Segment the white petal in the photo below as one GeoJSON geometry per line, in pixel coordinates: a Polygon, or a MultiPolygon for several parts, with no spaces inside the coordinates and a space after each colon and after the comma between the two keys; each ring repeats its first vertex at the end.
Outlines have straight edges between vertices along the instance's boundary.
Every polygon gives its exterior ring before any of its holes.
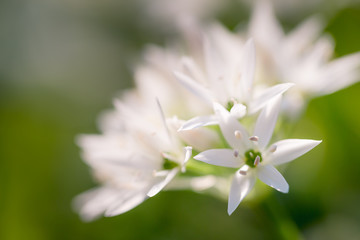
{"type": "Polygon", "coordinates": [[[260,94],[258,96],[254,97],[252,101],[249,104],[249,113],[251,114],[255,113],[265,106],[271,99],[283,93],[289,89],[291,87],[295,85],[292,83],[285,83],[283,84],[279,84],[272,87],[268,88],[260,94]]]}
{"type": "Polygon", "coordinates": [[[183,57],[181,60],[184,69],[184,73],[187,74],[188,74],[188,76],[195,80],[199,83],[201,84],[205,84],[205,78],[201,70],[197,65],[195,61],[191,58],[187,57],[183,57]]]}
{"type": "Polygon", "coordinates": [[[262,44],[266,48],[270,50],[276,49],[276,47],[280,44],[284,34],[281,26],[276,18],[270,1],[256,1],[256,5],[252,14],[250,25],[250,30],[251,36],[253,36],[256,42],[262,44]]]}
{"type": "Polygon", "coordinates": [[[237,168],[238,168],[244,163],[242,159],[239,157],[235,157],[234,154],[234,150],[226,149],[211,149],[200,153],[194,157],[194,159],[207,163],[218,166],[237,168]]]}
{"type": "Polygon", "coordinates": [[[279,111],[281,106],[281,98],[282,100],[281,94],[270,101],[266,106],[261,112],[257,120],[254,131],[254,135],[259,137],[258,144],[259,148],[262,150],[266,147],[268,143],[271,138],[278,116],[279,111]]]}
{"type": "Polygon", "coordinates": [[[218,124],[218,121],[216,117],[212,115],[208,116],[201,116],[195,117],[185,122],[178,130],[178,131],[182,131],[189,130],[197,128],[204,126],[214,125],[218,124]]]}
{"type": "Polygon", "coordinates": [[[125,200],[114,205],[110,208],[104,213],[104,216],[109,217],[114,216],[125,213],[126,212],[134,208],[147,199],[145,192],[141,191],[127,197],[125,200]]]}
{"type": "Polygon", "coordinates": [[[220,136],[214,131],[212,129],[202,128],[198,128],[190,131],[182,131],[178,132],[179,137],[188,145],[192,146],[199,151],[202,151],[213,148],[218,144],[220,140],[220,136]]]}
{"type": "Polygon", "coordinates": [[[243,175],[238,172],[240,171],[237,171],[232,181],[232,182],[229,195],[228,206],[228,213],[230,216],[233,212],[238,206],[243,199],[252,189],[255,183],[256,178],[255,177],[250,170],[246,175],[243,175]]]}
{"type": "Polygon", "coordinates": [[[149,191],[147,194],[149,197],[153,197],[154,196],[162,190],[175,176],[178,173],[179,169],[177,168],[175,168],[170,171],[167,171],[165,178],[160,178],[160,180],[156,183],[153,186],[149,191]]]}
{"type": "Polygon", "coordinates": [[[360,66],[360,53],[359,52],[349,55],[336,59],[328,64],[323,68],[323,77],[319,80],[318,87],[314,93],[318,95],[330,94],[331,93],[347,87],[359,80],[358,73],[358,69],[360,66]]]}
{"type": "Polygon", "coordinates": [[[248,100],[251,94],[254,77],[255,67],[255,48],[254,43],[252,39],[249,39],[246,43],[243,50],[242,64],[241,73],[241,82],[240,82],[242,97],[243,95],[244,99],[248,100]]]}
{"type": "Polygon", "coordinates": [[[197,96],[210,105],[212,104],[212,98],[211,94],[208,89],[207,89],[186,75],[182,73],[178,72],[174,72],[174,74],[176,78],[184,87],[195,95],[197,96]]]}
{"type": "Polygon", "coordinates": [[[235,105],[231,108],[230,112],[231,116],[235,117],[236,118],[241,118],[245,116],[246,114],[246,106],[242,104],[233,104],[235,105]]]}
{"type": "Polygon", "coordinates": [[[81,217],[84,221],[91,221],[95,219],[105,212],[105,216],[110,216],[118,215],[130,210],[135,207],[142,202],[147,198],[146,193],[138,189],[119,189],[112,187],[104,186],[94,189],[90,190],[80,195],[75,198],[73,203],[75,208],[79,213],[81,217]],[[109,211],[113,214],[108,214],[109,211]]]}
{"type": "Polygon", "coordinates": [[[166,121],[164,112],[163,111],[162,107],[159,101],[159,99],[156,99],[157,106],[161,117],[161,119],[164,129],[165,130],[169,140],[171,141],[171,137],[170,133],[169,128],[166,121]]]}
{"type": "Polygon", "coordinates": [[[168,184],[165,189],[168,190],[188,190],[190,189],[196,192],[203,191],[213,187],[221,180],[224,180],[220,178],[222,177],[217,177],[210,175],[205,175],[207,176],[193,177],[180,177],[175,179],[168,184]]]}
{"type": "Polygon", "coordinates": [[[208,87],[212,90],[213,95],[218,101],[222,102],[226,102],[228,98],[227,87],[229,78],[226,75],[227,71],[226,66],[226,62],[227,58],[223,54],[220,48],[219,44],[217,44],[209,38],[204,38],[204,47],[205,63],[207,74],[208,82],[210,86],[208,87]]]}
{"type": "Polygon", "coordinates": [[[266,160],[266,164],[271,164],[276,165],[285,163],[293,160],[301,156],[309,151],[322,142],[322,141],[311,140],[305,139],[285,139],[287,140],[282,140],[275,143],[272,145],[276,145],[276,151],[273,153],[269,153],[266,160]]]}
{"type": "Polygon", "coordinates": [[[266,165],[264,166],[258,166],[257,169],[257,173],[258,177],[261,181],[279,191],[284,193],[288,193],[289,187],[288,183],[286,181],[280,172],[274,167],[270,165],[266,165]]]}
{"type": "Polygon", "coordinates": [[[316,40],[320,34],[323,27],[323,24],[317,16],[313,17],[307,19],[301,23],[293,30],[287,35],[285,41],[284,46],[284,52],[287,52],[288,55],[297,56],[303,53],[300,51],[302,51],[316,40]]]}
{"type": "Polygon", "coordinates": [[[224,107],[217,103],[214,103],[214,109],[215,113],[218,118],[220,127],[223,135],[226,140],[230,146],[234,149],[236,149],[242,151],[244,150],[248,141],[244,141],[244,139],[248,140],[248,134],[245,128],[241,125],[237,119],[230,115],[230,114],[224,107]],[[237,138],[235,135],[235,131],[239,131],[241,134],[241,138],[237,138]]]}
{"type": "Polygon", "coordinates": [[[74,199],[73,204],[74,209],[80,214],[82,220],[87,221],[91,221],[97,218],[103,214],[107,208],[117,197],[117,193],[116,189],[112,188],[102,187],[97,188],[89,190],[79,195],[74,199]]]}

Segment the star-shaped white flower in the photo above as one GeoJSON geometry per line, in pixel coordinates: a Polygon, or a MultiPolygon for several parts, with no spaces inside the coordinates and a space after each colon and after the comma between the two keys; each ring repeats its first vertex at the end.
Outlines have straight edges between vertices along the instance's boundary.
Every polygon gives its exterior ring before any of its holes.
{"type": "Polygon", "coordinates": [[[288,192],[289,187],[287,182],[274,166],[291,161],[306,153],[319,144],[321,141],[302,139],[290,139],[282,140],[268,146],[268,144],[273,132],[279,111],[281,102],[281,95],[271,101],[261,112],[258,118],[252,135],[249,135],[245,128],[224,108],[219,104],[215,103],[214,108],[223,135],[232,149],[213,149],[202,152],[194,157],[194,159],[218,166],[240,168],[235,174],[231,186],[228,203],[228,214],[230,215],[237,207],[246,195],[250,192],[254,185],[257,177],[263,182],[281,192],[286,193],[288,192]]]}
{"type": "MultiPolygon", "coordinates": [[[[254,84],[255,68],[256,62],[255,55],[255,47],[251,38],[242,46],[240,42],[228,39],[230,34],[223,29],[223,31],[216,31],[214,35],[223,33],[223,37],[215,36],[213,41],[205,41],[205,66],[202,70],[196,63],[190,59],[184,59],[183,63],[187,73],[175,72],[175,76],[179,82],[191,92],[210,105],[211,107],[213,102],[218,102],[223,106],[229,109],[231,115],[237,118],[241,118],[247,113],[252,114],[256,113],[266,105],[268,101],[283,93],[295,84],[291,83],[283,83],[265,89],[261,86],[254,84]],[[232,47],[232,51],[228,49],[232,47]]],[[[212,115],[200,116],[191,119],[184,123],[180,130],[188,130],[203,126],[218,124],[217,118],[212,115]]]]}

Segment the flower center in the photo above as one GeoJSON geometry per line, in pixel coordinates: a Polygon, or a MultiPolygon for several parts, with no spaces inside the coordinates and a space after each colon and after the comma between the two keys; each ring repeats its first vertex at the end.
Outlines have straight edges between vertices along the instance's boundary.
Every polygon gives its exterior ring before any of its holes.
{"type": "Polygon", "coordinates": [[[245,158],[245,164],[252,168],[255,168],[261,161],[262,163],[262,158],[261,153],[252,149],[250,150],[249,150],[244,154],[245,158]]]}
{"type": "Polygon", "coordinates": [[[226,106],[226,108],[229,112],[231,110],[235,103],[234,101],[229,101],[226,106]]]}

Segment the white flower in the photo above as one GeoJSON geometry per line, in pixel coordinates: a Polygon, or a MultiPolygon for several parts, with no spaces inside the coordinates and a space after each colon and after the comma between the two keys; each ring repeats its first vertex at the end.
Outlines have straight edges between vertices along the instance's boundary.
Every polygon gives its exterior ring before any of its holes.
{"type": "Polygon", "coordinates": [[[202,152],[193,158],[213,165],[236,168],[240,168],[236,173],[233,179],[231,186],[228,203],[228,211],[229,215],[234,211],[242,200],[250,191],[254,185],[256,177],[268,185],[282,192],[287,193],[289,188],[286,181],[273,165],[282,164],[293,160],[309,151],[322,141],[299,139],[288,139],[279,141],[267,147],[274,129],[281,103],[281,96],[278,96],[270,102],[261,112],[257,120],[253,134],[250,136],[244,127],[224,108],[219,104],[215,103],[214,108],[223,135],[232,149],[213,149],[202,152]]]}
{"type": "MultiPolygon", "coordinates": [[[[269,88],[263,89],[261,85],[254,84],[255,66],[255,47],[253,42],[250,38],[243,47],[240,39],[219,26],[216,26],[206,38],[204,44],[205,48],[204,53],[204,70],[193,59],[187,58],[183,59],[184,73],[180,72],[175,72],[175,76],[188,90],[196,95],[211,107],[213,102],[218,102],[230,110],[231,115],[241,119],[247,112],[251,114],[255,113],[265,106],[268,101],[290,88],[293,84],[289,83],[279,84],[269,88]]],[[[217,119],[212,115],[192,118],[186,122],[179,130],[188,130],[203,126],[217,124],[217,119]]]]}
{"type": "Polygon", "coordinates": [[[323,28],[321,22],[317,17],[313,17],[306,20],[296,28],[287,34],[285,34],[280,24],[275,17],[272,7],[269,1],[257,1],[253,15],[250,23],[249,34],[260,47],[261,51],[260,55],[263,73],[262,79],[264,83],[272,79],[275,83],[284,82],[296,83],[296,87],[292,88],[284,98],[287,114],[296,116],[303,108],[305,103],[311,98],[332,93],[349,86],[359,80],[360,52],[332,60],[334,45],[332,39],[329,35],[320,36],[321,32],[323,28]]]}
{"type": "MultiPolygon", "coordinates": [[[[128,98],[134,98],[134,95],[137,95],[135,99],[137,102],[140,98],[139,104],[147,104],[154,101],[156,97],[162,104],[165,113],[170,116],[176,116],[180,118],[189,118],[190,116],[197,115],[206,114],[209,112],[203,110],[206,109],[206,105],[202,102],[198,101],[197,97],[183,88],[173,76],[173,71],[181,70],[180,58],[181,60],[182,53],[177,49],[181,48],[173,44],[172,47],[162,48],[151,45],[145,49],[145,53],[143,55],[144,61],[138,65],[135,71],[135,80],[136,88],[132,92],[130,97],[123,96],[122,100],[127,106],[129,101],[135,102],[128,98]]],[[[134,106],[134,103],[129,104],[134,106]]]]}
{"type": "Polygon", "coordinates": [[[118,107],[119,114],[106,115],[106,121],[112,124],[108,126],[106,134],[100,135],[86,135],[79,137],[78,142],[83,150],[83,157],[93,170],[95,178],[103,185],[78,196],[75,200],[75,206],[84,220],[91,220],[101,215],[110,216],[121,214],[135,207],[146,199],[155,195],[159,192],[181,171],[185,171],[185,165],[190,158],[192,151],[192,147],[182,145],[182,142],[172,133],[176,133],[176,129],[169,129],[158,102],[158,107],[150,109],[153,117],[151,121],[148,117],[140,114],[146,112],[140,108],[148,106],[142,103],[141,107],[131,110],[132,105],[118,107]],[[117,127],[112,131],[114,121],[109,121],[110,117],[120,117],[121,130],[117,127]]]}

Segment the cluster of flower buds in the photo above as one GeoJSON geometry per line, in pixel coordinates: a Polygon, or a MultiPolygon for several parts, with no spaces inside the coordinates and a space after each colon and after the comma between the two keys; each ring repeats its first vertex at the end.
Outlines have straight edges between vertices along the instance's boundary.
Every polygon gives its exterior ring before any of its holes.
{"type": "Polygon", "coordinates": [[[333,44],[329,36],[319,36],[321,29],[320,21],[312,17],[286,35],[273,14],[271,6],[266,2],[260,2],[255,8],[247,30],[234,34],[218,24],[192,26],[202,33],[187,39],[194,40],[177,47],[164,49],[152,46],[145,51],[144,60],[135,70],[135,88],[124,92],[121,98],[114,101],[115,109],[107,112],[101,116],[100,123],[101,134],[79,136],[78,143],[82,149],[83,157],[101,186],[77,196],[75,206],[84,220],[91,220],[100,216],[112,216],[124,213],[165,189],[188,189],[207,192],[228,197],[228,214],[232,213],[253,187],[257,179],[283,193],[287,193],[289,189],[288,183],[274,166],[292,161],[317,146],[321,141],[302,139],[292,139],[278,140],[281,129],[276,127],[278,117],[297,119],[311,97],[334,92],[355,82],[358,76],[357,69],[360,65],[360,53],[332,60],[331,56],[333,44]]]}

